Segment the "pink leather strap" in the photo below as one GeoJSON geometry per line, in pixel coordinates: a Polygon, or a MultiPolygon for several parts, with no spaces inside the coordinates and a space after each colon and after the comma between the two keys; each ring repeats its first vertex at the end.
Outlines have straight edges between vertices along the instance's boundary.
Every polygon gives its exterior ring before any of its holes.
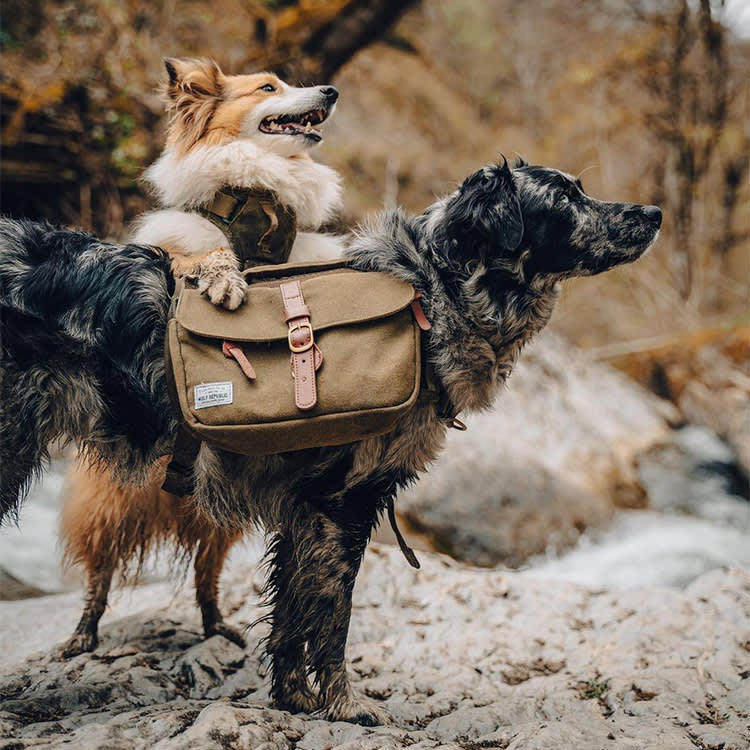
{"type": "Polygon", "coordinates": [[[224,341],[222,344],[222,352],[226,357],[235,359],[248,379],[252,380],[256,379],[256,374],[252,365],[246,356],[243,349],[237,344],[232,342],[224,341]]]}
{"type": "Polygon", "coordinates": [[[422,331],[427,331],[431,329],[431,323],[427,318],[419,301],[421,294],[417,292],[414,299],[411,304],[411,307],[415,320],[422,331]]]}
{"type": "Polygon", "coordinates": [[[317,404],[316,370],[316,359],[318,367],[322,364],[322,356],[315,345],[313,330],[310,319],[310,312],[305,302],[299,281],[289,281],[280,285],[284,309],[285,320],[288,325],[288,340],[291,353],[291,363],[295,386],[295,405],[301,410],[310,410],[317,404]]]}

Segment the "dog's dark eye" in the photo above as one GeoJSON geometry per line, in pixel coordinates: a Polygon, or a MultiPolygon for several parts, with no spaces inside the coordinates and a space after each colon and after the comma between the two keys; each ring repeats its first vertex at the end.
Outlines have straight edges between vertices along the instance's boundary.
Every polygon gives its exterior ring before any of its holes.
{"type": "Polygon", "coordinates": [[[273,85],[269,84],[263,84],[265,85],[261,86],[259,90],[262,90],[268,92],[274,92],[277,90],[276,89],[273,85]]]}
{"type": "Polygon", "coordinates": [[[567,205],[569,202],[569,198],[565,193],[561,193],[558,197],[556,201],[556,206],[561,207],[567,205]]]}

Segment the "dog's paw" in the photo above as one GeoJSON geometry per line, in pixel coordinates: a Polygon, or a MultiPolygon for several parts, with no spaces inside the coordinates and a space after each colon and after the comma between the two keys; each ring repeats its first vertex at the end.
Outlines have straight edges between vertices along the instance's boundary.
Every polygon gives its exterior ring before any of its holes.
{"type": "Polygon", "coordinates": [[[98,638],[96,633],[87,632],[83,633],[76,632],[62,647],[60,652],[62,657],[67,659],[72,658],[86,652],[94,652],[98,644],[98,638]]]}
{"type": "Polygon", "coordinates": [[[326,711],[326,718],[330,721],[344,721],[370,727],[388,724],[390,720],[389,714],[370,699],[350,694],[346,698],[334,701],[332,705],[326,711]]]}
{"type": "Polygon", "coordinates": [[[224,307],[230,310],[238,308],[244,301],[247,289],[247,284],[242,276],[236,271],[228,271],[223,274],[215,274],[211,279],[199,278],[198,288],[214,305],[224,307]]]}
{"type": "Polygon", "coordinates": [[[199,291],[207,296],[214,305],[222,306],[230,310],[234,310],[241,305],[245,298],[248,286],[239,269],[239,263],[233,251],[221,249],[213,252],[204,257],[190,275],[196,277],[199,291]]]}
{"type": "Polygon", "coordinates": [[[279,707],[292,713],[303,713],[312,714],[320,708],[320,703],[318,697],[308,688],[306,689],[298,689],[286,696],[281,700],[275,701],[279,707]]]}
{"type": "Polygon", "coordinates": [[[217,622],[207,626],[204,630],[206,638],[218,635],[225,638],[243,649],[246,647],[246,642],[240,630],[224,622],[217,622]]]}

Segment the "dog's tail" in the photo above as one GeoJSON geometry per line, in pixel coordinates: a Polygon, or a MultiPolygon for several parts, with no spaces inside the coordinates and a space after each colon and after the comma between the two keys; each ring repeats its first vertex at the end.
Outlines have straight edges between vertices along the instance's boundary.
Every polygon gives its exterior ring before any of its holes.
{"type": "Polygon", "coordinates": [[[36,357],[34,348],[43,349],[43,338],[50,333],[42,304],[51,302],[48,294],[43,294],[39,286],[40,265],[42,273],[51,271],[44,251],[45,237],[53,228],[47,224],[2,218],[0,222],[0,523],[8,517],[16,517],[20,503],[33,479],[39,474],[48,455],[47,446],[60,433],[54,416],[55,399],[61,394],[50,392],[51,379],[44,376],[44,370],[32,367],[36,357]]]}
{"type": "Polygon", "coordinates": [[[166,392],[162,357],[164,333],[173,283],[167,254],[155,248],[106,242],[83,232],[58,229],[48,223],[0,218],[0,522],[15,515],[28,487],[48,459],[48,446],[58,439],[79,441],[118,471],[135,479],[144,476],[154,459],[164,453],[174,426],[166,392]]]}

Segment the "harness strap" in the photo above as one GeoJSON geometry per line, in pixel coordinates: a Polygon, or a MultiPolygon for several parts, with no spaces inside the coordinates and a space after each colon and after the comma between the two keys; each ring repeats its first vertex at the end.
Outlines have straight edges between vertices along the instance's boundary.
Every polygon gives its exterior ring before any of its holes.
{"type": "Polygon", "coordinates": [[[162,489],[179,497],[192,494],[195,486],[193,467],[202,442],[186,429],[184,425],[179,425],[172,457],[168,466],[165,479],[162,485],[162,489]]]}
{"type": "Polygon", "coordinates": [[[228,239],[243,268],[258,264],[278,264],[287,262],[296,234],[296,215],[292,209],[280,203],[274,194],[267,190],[224,186],[207,202],[196,209],[199,214],[219,228],[228,239]]]}
{"type": "Polygon", "coordinates": [[[387,501],[387,510],[389,522],[394,532],[400,549],[410,566],[419,570],[421,566],[412,548],[406,542],[398,527],[395,513],[393,497],[389,497],[387,501]]]}

